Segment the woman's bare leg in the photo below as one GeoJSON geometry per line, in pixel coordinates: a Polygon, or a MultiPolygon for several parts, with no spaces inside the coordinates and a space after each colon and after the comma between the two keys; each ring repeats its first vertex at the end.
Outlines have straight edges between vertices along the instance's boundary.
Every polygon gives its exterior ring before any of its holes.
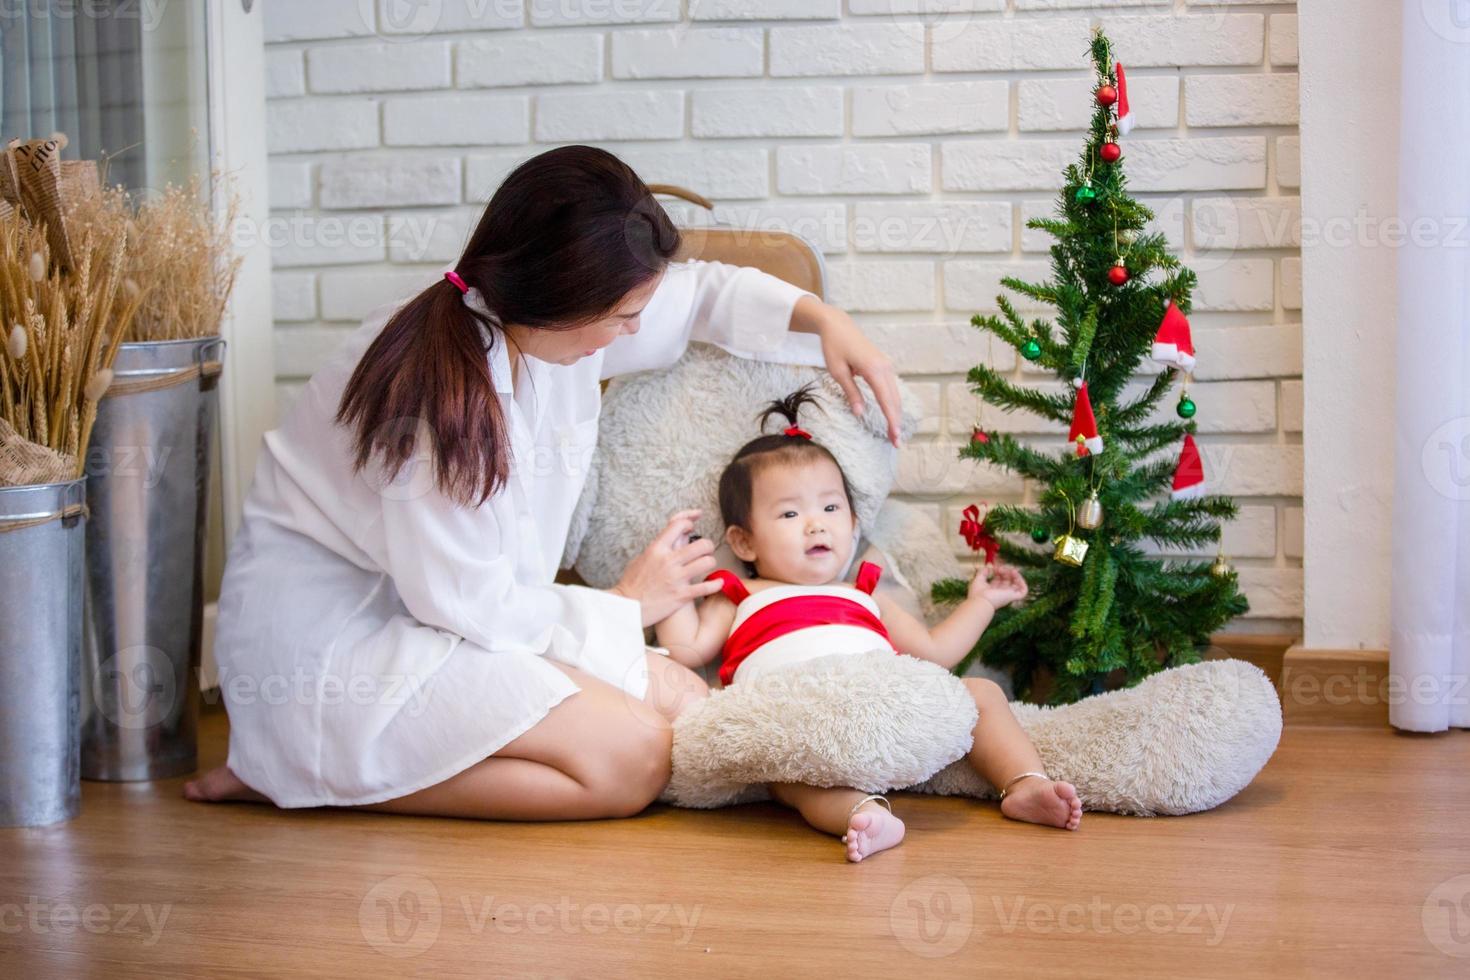
{"type": "Polygon", "coordinates": [[[574,669],[558,664],[584,690],[558,705],[542,722],[488,759],[442,783],[405,797],[364,808],[389,812],[520,820],[579,819],[633,815],[655,800],[669,780],[672,740],[670,722],[691,704],[709,695],[708,685],[693,671],[661,655],[648,653],[649,684],[642,701],[574,669]],[[557,711],[590,691],[595,692],[597,707],[560,720],[557,711]],[[494,814],[482,813],[482,803],[493,798],[499,807],[494,814]],[[630,721],[636,730],[631,733],[623,731],[630,721]]]}
{"type": "MultiPolygon", "coordinates": [[[[1017,722],[1001,688],[986,678],[965,678],[964,682],[974,698],[979,712],[979,719],[973,731],[973,746],[967,758],[976,772],[999,790],[1015,776],[1025,772],[1045,772],[1045,767],[1032,742],[1017,722]]],[[[1076,830],[1080,822],[1082,808],[1075,789],[1071,784],[1033,777],[1015,782],[1001,805],[1002,813],[1013,819],[1076,830]]]]}
{"type": "Polygon", "coordinates": [[[583,689],[554,707],[541,722],[492,756],[441,783],[401,798],[363,808],[387,812],[514,820],[594,819],[635,815],[655,800],[666,784],[670,775],[672,734],[668,719],[648,701],[631,698],[622,690],[567,666],[555,663],[583,689]]]}
{"type": "MultiPolygon", "coordinates": [[[[355,808],[385,812],[485,819],[532,820],[587,819],[633,815],[657,798],[669,778],[672,739],[668,720],[655,707],[579,670],[555,663],[582,689],[552,708],[543,720],[491,756],[438,784],[393,800],[355,808]]],[[[198,800],[262,799],[224,766],[185,786],[185,796],[198,800]],[[213,795],[213,789],[230,795],[213,795]]]]}
{"type": "Polygon", "coordinates": [[[876,801],[869,801],[855,811],[854,807],[869,795],[851,788],[823,788],[794,783],[771,783],[768,787],[774,798],[799,812],[812,828],[840,837],[846,845],[848,861],[856,862],[873,853],[896,846],[904,837],[905,827],[902,821],[876,801]]]}

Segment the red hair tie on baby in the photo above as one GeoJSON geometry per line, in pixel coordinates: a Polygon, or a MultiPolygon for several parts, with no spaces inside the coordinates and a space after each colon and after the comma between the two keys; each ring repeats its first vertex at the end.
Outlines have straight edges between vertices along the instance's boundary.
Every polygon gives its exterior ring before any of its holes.
{"type": "Polygon", "coordinates": [[[783,433],[786,437],[793,437],[811,440],[812,438],[811,434],[804,430],[796,426],[792,426],[785,429],[783,433]]]}
{"type": "Polygon", "coordinates": [[[456,271],[451,270],[444,274],[444,278],[450,282],[463,294],[468,293],[468,286],[456,271]]]}

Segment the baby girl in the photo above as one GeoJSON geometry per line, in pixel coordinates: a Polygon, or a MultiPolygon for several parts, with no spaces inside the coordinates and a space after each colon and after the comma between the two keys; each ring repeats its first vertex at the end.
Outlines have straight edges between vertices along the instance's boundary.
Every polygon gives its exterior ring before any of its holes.
{"type": "MultiPolygon", "coordinates": [[[[764,411],[760,422],[779,412],[790,424],[783,434],[761,436],[741,448],[721,476],[718,495],[728,543],[755,576],[747,581],[720,570],[724,593],[682,608],[654,627],[659,641],[677,661],[692,668],[704,665],[723,652],[720,677],[725,685],[748,683],[755,677],[821,656],[889,649],[952,668],[974,645],[998,609],[1027,597],[1027,583],[1013,567],[987,564],[973,577],[966,600],[931,630],[874,587],[882,570],[863,561],[855,587],[838,582],[855,548],[856,522],[846,478],[833,455],[796,426],[799,407],[814,400],[807,386],[764,411]]],[[[1073,785],[1046,777],[1039,755],[1015,719],[1000,688],[988,679],[964,678],[980,712],[968,760],[980,776],[1001,790],[1001,811],[1009,818],[1074,830],[1080,825],[1081,805],[1073,785]]],[[[768,787],[777,800],[799,811],[812,827],[842,838],[850,862],[899,844],[906,829],[885,798],[850,789],[778,783],[768,787]]]]}

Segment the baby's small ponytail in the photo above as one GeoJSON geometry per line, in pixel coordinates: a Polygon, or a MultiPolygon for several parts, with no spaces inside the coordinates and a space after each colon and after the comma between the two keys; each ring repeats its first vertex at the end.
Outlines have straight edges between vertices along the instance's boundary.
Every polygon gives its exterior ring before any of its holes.
{"type": "Polygon", "coordinates": [[[802,405],[811,404],[819,410],[825,412],[820,402],[814,393],[815,382],[809,382],[783,398],[772,401],[758,415],[759,426],[763,430],[771,417],[778,414],[784,417],[788,423],[788,427],[783,434],[789,438],[802,438],[810,440],[812,435],[798,427],[798,415],[802,405]]]}

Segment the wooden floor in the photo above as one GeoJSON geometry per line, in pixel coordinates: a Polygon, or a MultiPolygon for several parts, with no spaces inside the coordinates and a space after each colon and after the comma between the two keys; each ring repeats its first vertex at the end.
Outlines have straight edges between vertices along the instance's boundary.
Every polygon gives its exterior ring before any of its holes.
{"type": "MultiPolygon", "coordinates": [[[[1384,730],[1291,728],[1263,776],[1231,803],[1206,815],[1148,820],[1089,813],[1074,835],[1006,822],[992,803],[898,797],[911,836],[901,847],[855,867],[842,862],[838,844],[805,828],[788,812],[767,804],[701,813],[659,807],[633,820],[585,824],[511,825],[185,802],[179,780],[132,785],[85,784],[82,816],[52,829],[0,830],[0,977],[216,977],[324,974],[339,976],[666,975],[855,974],[877,978],[976,974],[983,966],[1006,976],[1237,977],[1327,975],[1415,977],[1470,975],[1470,733],[1412,737],[1384,730]]],[[[211,765],[224,757],[224,717],[205,717],[204,758],[211,765]]]]}

